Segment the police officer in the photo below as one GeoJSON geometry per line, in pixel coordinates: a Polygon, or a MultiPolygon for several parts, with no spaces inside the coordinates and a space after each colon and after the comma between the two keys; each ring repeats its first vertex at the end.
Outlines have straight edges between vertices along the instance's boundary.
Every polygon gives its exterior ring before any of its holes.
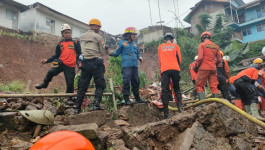
{"type": "Polygon", "coordinates": [[[96,87],[95,94],[95,96],[93,106],[93,110],[102,110],[104,109],[100,107],[100,103],[102,99],[103,92],[106,87],[106,83],[104,77],[105,68],[102,56],[106,55],[106,51],[104,48],[104,42],[103,38],[99,35],[99,33],[101,26],[101,22],[97,19],[91,19],[89,23],[89,29],[87,32],[80,36],[80,40],[81,44],[83,60],[82,63],[81,72],[81,76],[79,82],[77,96],[77,102],[76,106],[75,113],[76,114],[80,113],[81,109],[81,106],[86,92],[89,86],[90,82],[93,76],[96,87]]]}
{"type": "MultiPolygon", "coordinates": [[[[58,44],[56,47],[55,55],[48,59],[43,59],[42,62],[44,64],[48,63],[53,62],[53,66],[52,67],[48,72],[45,78],[44,77],[44,82],[35,86],[36,89],[40,89],[49,87],[48,86],[49,82],[51,82],[53,77],[58,75],[59,73],[64,72],[67,87],[66,92],[67,93],[73,93],[74,91],[74,86],[75,68],[78,57],[81,55],[81,49],[79,41],[72,39],[71,34],[71,27],[67,24],[63,24],[61,27],[62,39],[58,44]]],[[[74,104],[72,100],[72,97],[68,97],[67,101],[69,105],[74,104]]]]}

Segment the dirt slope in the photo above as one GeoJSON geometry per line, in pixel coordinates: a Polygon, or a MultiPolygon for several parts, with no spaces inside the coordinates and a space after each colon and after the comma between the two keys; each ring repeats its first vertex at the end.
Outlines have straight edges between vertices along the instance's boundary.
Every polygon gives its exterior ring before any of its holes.
{"type": "MultiPolygon", "coordinates": [[[[32,80],[32,84],[31,89],[34,89],[34,85],[42,81],[51,64],[42,65],[41,60],[45,58],[49,58],[50,56],[54,55],[55,51],[55,47],[59,39],[56,36],[42,35],[38,36],[39,40],[34,42],[29,41],[20,39],[16,37],[8,36],[0,36],[0,57],[1,55],[0,63],[2,67],[0,67],[0,82],[9,82],[15,80],[20,80],[26,82],[29,80],[32,80]]],[[[56,86],[59,87],[64,86],[64,77],[62,73],[58,76],[54,78],[56,79],[52,82],[50,87],[56,86]]],[[[46,89],[42,91],[47,91],[46,89]]],[[[47,89],[51,90],[52,88],[47,89]]]]}

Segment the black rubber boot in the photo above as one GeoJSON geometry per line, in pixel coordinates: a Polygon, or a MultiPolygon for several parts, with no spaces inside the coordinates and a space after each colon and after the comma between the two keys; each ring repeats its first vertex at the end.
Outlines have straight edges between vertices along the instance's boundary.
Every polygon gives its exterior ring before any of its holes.
{"type": "Polygon", "coordinates": [[[163,110],[164,112],[164,119],[166,119],[170,117],[169,114],[168,104],[164,104],[163,110]]]}
{"type": "Polygon", "coordinates": [[[43,82],[43,83],[35,85],[35,88],[38,89],[47,88],[48,87],[48,83],[43,82]]]}
{"type": "Polygon", "coordinates": [[[74,102],[72,97],[68,97],[67,100],[67,105],[72,105],[70,106],[74,105],[74,102]]]}
{"type": "Polygon", "coordinates": [[[183,111],[182,104],[182,94],[181,93],[177,93],[176,95],[177,101],[177,105],[179,113],[181,113],[183,111]]]}
{"type": "Polygon", "coordinates": [[[136,100],[136,103],[147,103],[147,101],[142,100],[139,95],[138,93],[138,95],[134,95],[136,100]]]}
{"type": "MultiPolygon", "coordinates": [[[[206,97],[204,92],[200,92],[202,93],[198,93],[198,96],[200,101],[205,99],[205,97],[206,97]]],[[[201,107],[205,107],[207,105],[203,104],[202,103],[201,107]]]]}
{"type": "Polygon", "coordinates": [[[80,113],[81,111],[81,109],[75,108],[74,113],[75,115],[80,113]]]}
{"type": "Polygon", "coordinates": [[[101,100],[97,99],[94,100],[93,110],[103,110],[105,109],[100,106],[100,104],[101,100]]]}
{"type": "Polygon", "coordinates": [[[125,101],[125,105],[131,105],[134,104],[130,101],[129,96],[123,96],[125,101]]]}

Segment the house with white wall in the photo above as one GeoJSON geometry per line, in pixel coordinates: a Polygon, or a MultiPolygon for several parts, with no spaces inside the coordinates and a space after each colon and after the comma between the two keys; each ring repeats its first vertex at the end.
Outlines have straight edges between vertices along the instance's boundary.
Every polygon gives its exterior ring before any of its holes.
{"type": "Polygon", "coordinates": [[[19,29],[19,27],[21,19],[20,13],[26,11],[28,7],[27,6],[20,3],[16,2],[12,0],[0,0],[0,26],[3,27],[13,29],[19,29]]]}
{"type": "Polygon", "coordinates": [[[28,10],[21,13],[20,17],[21,17],[20,25],[20,29],[24,32],[42,32],[49,33],[54,35],[61,36],[61,25],[66,23],[70,25],[72,29],[72,37],[78,37],[83,33],[85,33],[88,29],[89,28],[87,23],[84,23],[78,20],[66,15],[59,12],[42,4],[37,2],[29,6],[28,10]]]}

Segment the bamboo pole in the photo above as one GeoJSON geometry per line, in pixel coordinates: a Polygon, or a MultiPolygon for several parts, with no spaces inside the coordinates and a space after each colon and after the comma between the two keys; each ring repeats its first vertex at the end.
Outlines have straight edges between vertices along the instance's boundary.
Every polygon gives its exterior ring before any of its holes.
{"type": "Polygon", "coordinates": [[[113,102],[114,106],[114,109],[117,110],[117,103],[116,103],[114,90],[112,78],[110,78],[110,86],[112,93],[113,102]]]}
{"type": "MultiPolygon", "coordinates": [[[[56,94],[0,94],[0,98],[19,98],[34,97],[67,97],[71,96],[73,97],[77,96],[77,93],[60,93],[56,94]]],[[[103,96],[112,96],[112,93],[103,93],[103,96]]],[[[86,93],[85,96],[93,96],[96,94],[92,93],[86,93]]]]}

